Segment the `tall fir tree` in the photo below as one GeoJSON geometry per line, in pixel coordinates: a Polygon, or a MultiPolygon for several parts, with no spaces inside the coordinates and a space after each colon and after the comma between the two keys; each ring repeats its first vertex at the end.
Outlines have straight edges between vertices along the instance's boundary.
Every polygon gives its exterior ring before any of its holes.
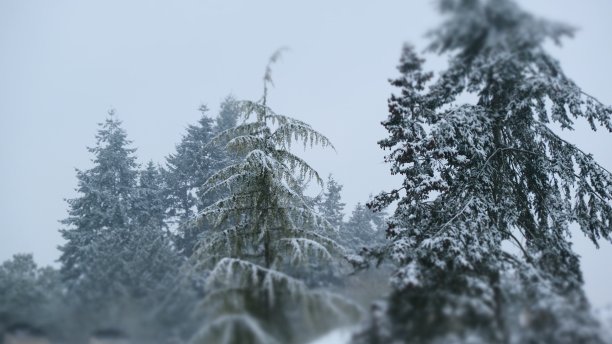
{"type": "Polygon", "coordinates": [[[235,99],[233,95],[228,95],[223,101],[220,105],[219,113],[215,121],[215,132],[219,133],[232,128],[236,126],[241,113],[240,102],[235,99]]]}
{"type": "Polygon", "coordinates": [[[93,256],[89,254],[99,249],[97,239],[107,232],[120,228],[125,228],[131,225],[130,211],[132,198],[137,185],[138,167],[134,153],[136,149],[128,147],[131,142],[127,138],[125,130],[121,128],[121,123],[111,111],[105,122],[100,124],[100,128],[96,136],[96,146],[87,150],[94,155],[93,168],[83,171],[77,169],[78,189],[79,197],[67,201],[69,205],[68,217],[61,222],[67,227],[59,231],[67,242],[59,248],[62,253],[59,260],[62,264],[61,273],[70,286],[76,286],[90,275],[97,273],[91,270],[93,256]]]}
{"type": "Polygon", "coordinates": [[[391,172],[405,177],[401,187],[379,195],[370,206],[379,209],[398,201],[388,232],[393,240],[388,252],[399,267],[391,280],[393,288],[387,308],[378,308],[370,327],[361,338],[363,342],[477,343],[601,343],[583,291],[579,260],[570,243],[570,223],[577,223],[581,231],[597,245],[602,239],[610,240],[612,212],[612,175],[589,155],[560,137],[552,128],[573,129],[573,119],[587,120],[594,131],[599,126],[612,131],[611,109],[584,92],[564,74],[559,64],[542,46],[548,39],[556,43],[575,32],[571,27],[533,17],[508,0],[441,0],[438,7],[449,17],[432,35],[430,51],[450,54],[448,67],[436,78],[422,69],[423,61],[409,46],[405,46],[399,65],[400,77],[390,82],[402,92],[389,98],[389,118],[382,123],[391,135],[378,143],[382,148],[391,150],[386,160],[392,164],[391,172]],[[458,103],[463,94],[474,95],[476,103],[458,103]],[[516,252],[505,250],[504,242],[516,245],[516,252]]]}
{"type": "Polygon", "coordinates": [[[344,208],[346,204],[342,202],[341,193],[343,186],[338,183],[330,174],[326,184],[326,189],[320,202],[318,202],[317,207],[319,212],[331,225],[336,231],[339,231],[343,223],[344,212],[344,208]]]}
{"type": "MultiPolygon", "coordinates": [[[[240,103],[244,121],[236,127],[225,131],[215,138],[214,143],[222,143],[239,158],[236,162],[220,170],[208,179],[205,186],[207,192],[215,193],[219,190],[230,190],[227,194],[202,211],[201,215],[209,219],[214,225],[202,238],[194,257],[198,265],[211,268],[206,283],[207,294],[202,304],[203,316],[208,320],[192,339],[191,343],[300,343],[322,330],[330,329],[337,321],[345,321],[356,314],[357,308],[339,296],[319,290],[310,290],[305,282],[300,279],[312,260],[330,262],[338,245],[314,228],[330,225],[311,208],[301,192],[305,181],[313,180],[322,185],[322,181],[317,172],[299,157],[290,151],[292,144],[331,146],[328,139],[305,123],[290,117],[277,114],[266,103],[268,85],[271,81],[269,65],[264,80],[264,96],[260,102],[244,101],[240,103]]],[[[276,53],[271,59],[271,64],[279,57],[276,53]]]]}
{"type": "Polygon", "coordinates": [[[385,216],[383,212],[375,212],[362,203],[357,203],[348,221],[344,223],[340,234],[342,243],[356,252],[360,252],[364,249],[374,248],[383,244],[386,242],[385,234],[386,226],[385,216]]]}
{"type": "Polygon", "coordinates": [[[167,157],[166,180],[169,195],[170,209],[169,215],[173,217],[177,223],[183,222],[192,218],[197,213],[199,200],[196,195],[197,188],[202,185],[219,166],[220,159],[218,150],[209,148],[209,141],[215,136],[214,121],[208,114],[209,108],[203,105],[200,109],[202,115],[197,125],[189,125],[185,135],[176,147],[176,152],[167,157]]]}
{"type": "Polygon", "coordinates": [[[151,327],[150,318],[144,316],[154,307],[153,298],[159,295],[161,289],[170,286],[175,272],[181,263],[164,229],[163,209],[160,205],[160,179],[155,167],[150,163],[145,171],[139,172],[134,149],[129,147],[130,143],[120,121],[111,113],[96,134],[96,147],[88,149],[94,156],[92,169],[77,172],[79,197],[69,200],[69,217],[61,223],[67,226],[60,231],[66,242],[61,248],[61,275],[67,288],[70,304],[74,309],[74,322],[81,325],[74,337],[82,336],[97,327],[116,326],[125,321],[142,321],[141,328],[151,327]]]}
{"type": "Polygon", "coordinates": [[[166,228],[166,203],[164,195],[166,188],[159,168],[150,160],[144,170],[140,171],[139,176],[139,181],[137,193],[134,198],[134,207],[133,211],[135,215],[135,220],[139,226],[147,228],[153,228],[157,230],[161,230],[166,228]]]}
{"type": "Polygon", "coordinates": [[[209,225],[204,221],[196,223],[190,220],[200,211],[211,204],[216,195],[206,195],[202,193],[202,187],[208,178],[217,171],[231,162],[231,158],[224,149],[209,144],[212,138],[220,132],[235,127],[239,112],[238,103],[232,96],[228,96],[221,104],[219,114],[215,120],[208,115],[209,109],[205,105],[200,108],[202,115],[197,125],[188,125],[187,132],[180,142],[176,147],[176,153],[167,157],[165,174],[165,183],[168,206],[168,214],[172,222],[176,223],[178,230],[175,239],[177,245],[182,254],[189,257],[192,253],[200,235],[209,225]]]}

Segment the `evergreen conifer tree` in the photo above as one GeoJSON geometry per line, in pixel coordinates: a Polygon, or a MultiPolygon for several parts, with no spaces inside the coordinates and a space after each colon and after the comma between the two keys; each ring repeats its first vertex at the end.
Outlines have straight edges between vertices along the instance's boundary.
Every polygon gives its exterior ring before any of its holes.
{"type": "MultiPolygon", "coordinates": [[[[310,290],[300,277],[304,276],[311,261],[332,261],[337,244],[314,229],[330,225],[312,209],[302,195],[303,181],[313,179],[322,185],[318,173],[290,150],[292,144],[331,146],[329,140],[304,122],[276,113],[266,104],[268,85],[271,81],[269,65],[264,80],[264,96],[260,102],[244,101],[240,103],[244,121],[236,127],[220,133],[213,142],[224,142],[229,151],[234,152],[240,159],[211,176],[205,184],[206,192],[229,189],[229,193],[202,211],[201,215],[211,220],[215,226],[203,236],[195,256],[199,265],[212,267],[206,281],[207,295],[201,305],[207,322],[194,337],[191,343],[299,343],[321,330],[331,328],[335,321],[347,320],[346,316],[357,311],[355,307],[339,296],[318,290],[310,290]]],[[[275,53],[270,64],[279,57],[275,53]]]]}
{"type": "Polygon", "coordinates": [[[81,325],[74,337],[84,336],[88,331],[101,326],[116,326],[127,320],[150,321],[143,315],[154,306],[152,297],[159,295],[161,289],[169,286],[181,261],[175,253],[164,228],[163,208],[160,204],[160,179],[156,168],[151,164],[139,174],[134,148],[129,148],[130,143],[120,121],[111,113],[97,133],[96,147],[88,149],[94,154],[92,169],[77,172],[79,197],[69,200],[69,217],[62,222],[67,226],[60,231],[67,243],[60,247],[61,276],[67,288],[68,299],[75,312],[73,321],[81,325]]]}
{"type": "Polygon", "coordinates": [[[241,113],[240,104],[232,95],[228,95],[223,101],[220,105],[220,110],[218,115],[215,121],[215,132],[219,133],[232,128],[236,126],[238,120],[241,113]]]}
{"type": "Polygon", "coordinates": [[[348,221],[343,226],[340,234],[342,239],[341,241],[345,246],[351,248],[354,252],[359,252],[364,249],[368,249],[381,245],[386,242],[385,235],[386,224],[383,212],[375,212],[362,203],[357,203],[348,221]]]}
{"type": "Polygon", "coordinates": [[[196,195],[196,191],[219,166],[220,157],[217,149],[210,148],[209,141],[215,136],[214,121],[208,114],[208,107],[203,105],[200,109],[202,116],[196,125],[189,125],[185,135],[176,147],[176,153],[170,155],[167,159],[166,181],[169,193],[170,211],[169,215],[175,218],[175,222],[180,223],[192,218],[197,213],[199,200],[196,195]]]}
{"type": "Polygon", "coordinates": [[[331,225],[338,232],[343,224],[344,208],[346,204],[342,202],[341,193],[343,186],[338,183],[330,174],[326,184],[326,189],[321,200],[317,205],[318,211],[331,225]]]}
{"type": "Polygon", "coordinates": [[[196,223],[190,221],[196,214],[212,203],[216,196],[212,194],[206,195],[202,193],[202,186],[211,175],[231,162],[231,157],[223,148],[209,144],[212,138],[220,132],[234,127],[239,114],[238,103],[233,97],[229,96],[221,103],[219,115],[214,119],[208,115],[209,108],[203,105],[200,109],[202,116],[197,125],[188,126],[186,134],[176,148],[176,152],[167,158],[167,165],[165,173],[165,183],[169,214],[172,222],[178,225],[178,232],[175,240],[179,251],[187,257],[191,256],[199,236],[210,225],[203,221],[196,223]]]}
{"type": "Polygon", "coordinates": [[[369,329],[361,337],[364,342],[479,343],[601,343],[584,294],[578,256],[572,251],[570,240],[570,223],[577,223],[581,231],[597,245],[602,239],[610,240],[612,175],[589,155],[560,137],[552,128],[573,129],[573,119],[586,120],[595,131],[599,126],[612,131],[611,109],[584,92],[564,74],[558,62],[546,52],[543,45],[548,39],[556,43],[575,32],[570,26],[535,18],[508,0],[441,0],[438,7],[449,17],[432,35],[430,51],[450,54],[448,67],[436,78],[422,69],[423,61],[410,46],[405,46],[398,68],[402,76],[390,82],[402,92],[389,98],[389,118],[382,123],[391,135],[378,143],[382,148],[391,150],[386,160],[392,164],[391,172],[405,177],[401,187],[379,195],[370,205],[377,210],[398,201],[388,232],[393,240],[388,252],[399,267],[392,279],[393,292],[386,307],[379,307],[369,329]],[[463,93],[476,97],[475,103],[460,103],[463,93]],[[516,252],[505,250],[504,241],[516,245],[516,252]]]}
{"type": "Polygon", "coordinates": [[[159,230],[166,228],[166,205],[164,197],[164,193],[165,187],[163,178],[159,168],[155,166],[153,162],[149,161],[144,170],[140,171],[139,176],[139,185],[135,199],[133,212],[135,213],[137,225],[141,227],[152,228],[159,230]]]}
{"type": "Polygon", "coordinates": [[[132,199],[137,185],[138,166],[134,155],[135,149],[127,147],[130,143],[124,130],[120,127],[121,122],[117,119],[111,111],[96,135],[96,146],[88,149],[94,156],[93,163],[93,168],[83,171],[77,170],[78,187],[79,197],[67,201],[69,205],[69,217],[61,222],[68,227],[60,231],[67,244],[60,247],[62,253],[60,259],[62,265],[61,272],[64,279],[73,287],[81,283],[90,276],[99,273],[91,269],[94,257],[91,253],[99,249],[99,243],[97,239],[116,229],[129,227],[132,220],[130,216],[132,199]]]}

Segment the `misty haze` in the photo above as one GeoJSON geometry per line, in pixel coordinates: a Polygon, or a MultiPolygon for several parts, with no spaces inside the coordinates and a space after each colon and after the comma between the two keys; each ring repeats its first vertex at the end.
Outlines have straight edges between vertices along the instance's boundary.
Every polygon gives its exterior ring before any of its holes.
{"type": "Polygon", "coordinates": [[[600,0],[583,3],[565,0],[313,1],[298,3],[247,0],[158,2],[144,1],[7,0],[0,2],[0,288],[0,342],[8,344],[184,344],[380,344],[385,343],[466,344],[612,343],[612,134],[611,2],[600,0]]]}

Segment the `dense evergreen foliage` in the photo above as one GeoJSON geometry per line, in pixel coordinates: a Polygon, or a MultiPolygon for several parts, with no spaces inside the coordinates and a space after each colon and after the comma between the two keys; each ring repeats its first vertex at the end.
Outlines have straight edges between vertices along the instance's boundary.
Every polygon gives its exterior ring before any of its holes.
{"type": "Polygon", "coordinates": [[[341,185],[330,175],[328,178],[326,185],[326,189],[317,205],[318,212],[323,216],[336,231],[340,230],[343,222],[344,212],[344,208],[346,204],[341,201],[341,193],[343,186],[341,185]]]}
{"type": "Polygon", "coordinates": [[[61,314],[57,311],[61,310],[62,296],[60,277],[58,271],[49,267],[41,268],[34,262],[32,255],[26,254],[15,254],[12,259],[4,262],[0,266],[0,293],[2,302],[0,302],[0,333],[4,332],[5,328],[11,325],[28,322],[40,328],[49,330],[60,325],[61,314]]]}
{"type": "MultiPolygon", "coordinates": [[[[322,290],[310,290],[302,278],[313,272],[312,266],[331,265],[342,247],[323,234],[326,227],[331,230],[329,223],[312,208],[302,194],[303,183],[313,180],[322,186],[322,181],[317,172],[299,157],[290,151],[292,145],[301,144],[305,147],[314,145],[331,146],[331,141],[304,122],[274,112],[266,103],[270,69],[266,69],[264,97],[259,102],[241,101],[242,124],[222,132],[213,140],[212,144],[223,143],[228,151],[238,157],[237,161],[213,174],[204,184],[205,194],[221,192],[226,195],[200,212],[202,217],[211,221],[214,226],[203,235],[195,255],[197,265],[212,268],[206,282],[207,295],[202,303],[201,309],[207,321],[194,337],[191,343],[299,343],[317,333],[357,315],[357,308],[341,297],[322,290]]],[[[271,59],[271,64],[279,57],[276,53],[271,59]]]]}
{"type": "Polygon", "coordinates": [[[63,236],[67,243],[61,249],[62,274],[64,279],[71,282],[75,287],[96,272],[91,270],[86,260],[92,260],[87,253],[96,251],[98,244],[95,240],[108,232],[116,229],[129,227],[133,220],[129,214],[132,210],[131,203],[137,184],[137,169],[136,158],[133,154],[136,150],[126,147],[129,143],[124,130],[120,128],[120,123],[111,112],[109,118],[101,126],[96,137],[97,141],[96,147],[88,149],[94,156],[94,167],[85,171],[77,171],[79,197],[68,201],[70,207],[68,219],[63,220],[63,224],[70,227],[61,231],[63,236]]]}
{"type": "Polygon", "coordinates": [[[552,128],[573,129],[573,119],[587,120],[594,130],[599,126],[612,130],[611,109],[586,94],[563,73],[558,62],[545,51],[543,45],[547,39],[557,43],[574,32],[566,25],[542,20],[522,11],[514,2],[505,0],[478,1],[447,0],[438,2],[447,19],[433,34],[429,51],[450,55],[448,67],[435,79],[432,73],[423,71],[423,61],[409,45],[404,48],[399,65],[400,76],[390,82],[401,91],[389,98],[389,118],[382,123],[391,135],[378,143],[390,151],[386,160],[392,164],[391,172],[405,177],[401,187],[379,195],[370,205],[378,210],[397,200],[397,207],[390,221],[389,233],[393,240],[388,252],[398,267],[391,280],[393,289],[387,310],[379,314],[364,342],[391,342],[456,343],[599,343],[598,330],[583,291],[578,257],[571,249],[569,225],[574,222],[597,245],[601,239],[610,240],[612,175],[577,147],[558,136],[552,128]],[[463,103],[466,94],[474,95],[475,103],[463,103]],[[515,252],[505,249],[504,242],[516,245],[515,252]]]}
{"type": "Polygon", "coordinates": [[[153,301],[160,292],[171,284],[174,272],[181,264],[181,259],[175,252],[165,228],[161,177],[157,168],[150,162],[144,171],[138,171],[134,149],[129,147],[130,142],[119,120],[111,113],[98,132],[96,146],[89,149],[94,156],[92,169],[77,172],[79,197],[69,200],[69,217],[61,223],[67,226],[60,231],[67,243],[61,247],[61,276],[66,286],[72,311],[78,317],[84,334],[98,327],[118,326],[128,317],[134,317],[152,307],[153,301]]]}
{"type": "Polygon", "coordinates": [[[231,162],[231,156],[221,147],[209,144],[212,138],[221,132],[235,126],[239,113],[238,103],[233,97],[228,96],[221,105],[219,114],[215,120],[208,115],[209,110],[205,105],[200,108],[202,116],[197,125],[189,125],[185,135],[176,147],[176,153],[167,157],[167,166],[165,172],[166,192],[169,220],[179,228],[176,237],[177,247],[182,254],[188,257],[193,253],[194,247],[198,241],[198,236],[210,225],[203,221],[196,223],[190,221],[197,213],[212,203],[218,195],[214,194],[203,195],[202,187],[211,175],[231,162]]]}
{"type": "Polygon", "coordinates": [[[342,243],[346,246],[358,252],[366,249],[375,248],[386,243],[386,229],[387,227],[385,213],[380,211],[376,212],[370,209],[365,205],[361,203],[357,203],[354,208],[348,221],[343,224],[340,235],[342,243]]]}
{"type": "Polygon", "coordinates": [[[385,231],[387,226],[385,218],[386,214],[382,211],[376,212],[370,209],[362,203],[357,203],[349,216],[348,221],[344,221],[345,209],[346,204],[342,202],[341,192],[343,188],[331,175],[328,178],[325,189],[322,195],[316,198],[315,203],[319,214],[327,220],[334,231],[328,234],[344,247],[346,254],[357,253],[364,249],[368,249],[383,245],[386,241],[385,231]]]}

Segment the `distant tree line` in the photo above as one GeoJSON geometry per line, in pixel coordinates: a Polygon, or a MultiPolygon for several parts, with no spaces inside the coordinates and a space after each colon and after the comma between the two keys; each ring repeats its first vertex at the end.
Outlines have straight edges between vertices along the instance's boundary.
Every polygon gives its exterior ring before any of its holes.
{"type": "Polygon", "coordinates": [[[329,285],[342,286],[342,277],[351,272],[347,257],[373,242],[384,240],[384,218],[361,204],[357,205],[348,222],[344,221],[344,204],[341,199],[342,186],[330,176],[323,192],[313,198],[302,193],[310,181],[325,185],[317,172],[288,150],[295,140],[326,145],[332,144],[307,124],[275,113],[263,102],[239,101],[230,96],[223,101],[217,116],[212,118],[206,105],[200,108],[202,116],[196,124],[188,126],[185,134],[162,166],[150,161],[141,167],[121,122],[112,110],[97,132],[95,146],[88,149],[92,155],[92,168],[77,171],[77,198],[67,200],[69,216],[63,220],[60,269],[39,268],[29,254],[21,254],[4,263],[0,270],[0,290],[3,296],[0,312],[4,329],[15,323],[28,323],[43,329],[52,337],[65,342],[82,342],[92,333],[106,329],[124,329],[140,342],[190,341],[196,343],[273,342],[300,342],[336,325],[343,316],[346,323],[354,322],[362,312],[360,306],[330,291],[329,285]],[[314,309],[318,311],[297,323],[294,318],[314,309]],[[296,312],[295,303],[304,303],[304,309],[296,312]],[[282,327],[279,322],[293,320],[282,327]]]}

